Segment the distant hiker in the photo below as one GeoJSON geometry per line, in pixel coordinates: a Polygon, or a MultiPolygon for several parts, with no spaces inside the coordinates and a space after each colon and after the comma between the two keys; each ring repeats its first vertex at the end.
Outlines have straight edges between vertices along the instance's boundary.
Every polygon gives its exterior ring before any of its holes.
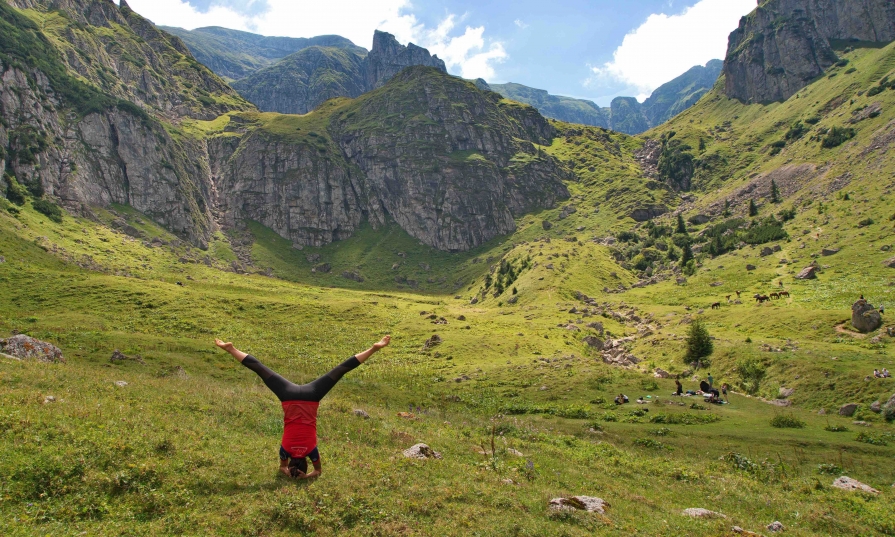
{"type": "Polygon", "coordinates": [[[254,357],[236,349],[231,343],[216,339],[214,344],[229,353],[246,367],[256,372],[266,385],[281,401],[284,414],[284,430],[279,453],[280,465],[279,470],[287,476],[306,479],[320,476],[322,469],[317,443],[316,425],[319,402],[335,385],[344,374],[358,367],[376,352],[389,345],[391,336],[386,336],[369,349],[350,358],[326,374],[308,384],[298,385],[283,378],[265,366],[254,357]],[[310,458],[315,470],[309,473],[306,458],[310,458]]]}
{"type": "Polygon", "coordinates": [[[615,399],[615,404],[618,405],[629,403],[629,397],[623,394],[619,394],[615,399]]]}
{"type": "Polygon", "coordinates": [[[714,380],[711,374],[712,373],[708,373],[707,380],[709,384],[710,388],[713,387],[713,382],[714,380]]]}
{"type": "Polygon", "coordinates": [[[884,314],[884,307],[881,303],[879,310],[879,312],[881,315],[884,314]]]}
{"type": "Polygon", "coordinates": [[[677,377],[675,380],[676,387],[676,391],[672,395],[682,396],[683,392],[683,388],[681,383],[679,379],[677,377]]]}
{"type": "Polygon", "coordinates": [[[889,369],[884,368],[881,373],[884,379],[885,378],[890,378],[891,376],[888,370],[889,369]]]}
{"type": "Polygon", "coordinates": [[[878,369],[874,369],[874,370],[873,374],[874,378],[884,378],[883,375],[878,369]]]}
{"type": "Polygon", "coordinates": [[[721,391],[727,403],[729,404],[729,399],[728,392],[730,388],[728,384],[727,383],[723,383],[721,387],[721,391]]]}

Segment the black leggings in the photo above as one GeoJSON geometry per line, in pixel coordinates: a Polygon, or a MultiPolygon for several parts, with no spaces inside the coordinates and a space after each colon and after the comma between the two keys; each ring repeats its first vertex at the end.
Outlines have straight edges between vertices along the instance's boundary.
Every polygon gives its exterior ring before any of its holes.
{"type": "Polygon", "coordinates": [[[352,357],[337,366],[333,370],[308,384],[300,385],[295,384],[285,379],[264,365],[253,356],[249,355],[243,359],[242,364],[257,373],[272,392],[282,401],[305,401],[318,402],[331,390],[344,374],[358,367],[361,363],[356,357],[352,357]]]}

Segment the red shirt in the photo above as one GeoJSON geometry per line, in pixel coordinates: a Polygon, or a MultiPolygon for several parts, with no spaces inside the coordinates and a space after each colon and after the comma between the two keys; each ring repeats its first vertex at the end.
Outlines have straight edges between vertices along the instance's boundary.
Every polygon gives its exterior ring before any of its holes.
{"type": "Polygon", "coordinates": [[[317,446],[316,426],[319,403],[308,401],[283,401],[282,405],[284,412],[284,430],[282,440],[282,447],[293,457],[299,458],[305,456],[317,446]]]}

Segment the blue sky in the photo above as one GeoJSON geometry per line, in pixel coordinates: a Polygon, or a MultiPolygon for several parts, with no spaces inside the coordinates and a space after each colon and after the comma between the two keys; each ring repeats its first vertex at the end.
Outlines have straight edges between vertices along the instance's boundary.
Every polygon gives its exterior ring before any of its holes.
{"type": "Polygon", "coordinates": [[[727,35],[735,28],[740,17],[755,8],[756,0],[419,0],[237,0],[127,0],[132,8],[159,24],[189,28],[217,25],[271,35],[306,37],[323,34],[340,34],[369,49],[373,30],[382,29],[395,34],[404,43],[412,41],[431,50],[445,60],[451,73],[469,78],[482,77],[491,82],[517,82],[559,94],[591,99],[605,106],[616,95],[632,95],[644,99],[656,87],[694,66],[725,55],[727,35]]]}

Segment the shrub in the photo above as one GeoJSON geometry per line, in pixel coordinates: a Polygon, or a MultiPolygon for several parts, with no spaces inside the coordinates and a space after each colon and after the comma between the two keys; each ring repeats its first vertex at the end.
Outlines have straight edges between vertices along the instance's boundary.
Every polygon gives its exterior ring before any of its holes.
{"type": "Polygon", "coordinates": [[[643,390],[648,391],[655,391],[659,389],[658,383],[653,379],[651,378],[641,379],[640,385],[643,390]]]}
{"type": "Polygon", "coordinates": [[[865,227],[874,224],[874,220],[871,218],[865,218],[858,222],[857,226],[860,227],[865,227]]]}
{"type": "Polygon", "coordinates": [[[822,141],[822,147],[828,149],[837,147],[842,144],[851,139],[856,135],[855,129],[843,127],[832,127],[822,141]]]}
{"type": "Polygon", "coordinates": [[[791,415],[778,414],[770,420],[770,426],[777,428],[804,428],[806,424],[804,421],[791,415]]]}
{"type": "Polygon", "coordinates": [[[56,223],[62,223],[62,211],[60,207],[51,201],[41,198],[33,201],[32,205],[35,210],[43,214],[56,223]]]}
{"type": "Polygon", "coordinates": [[[781,223],[772,216],[759,222],[753,222],[747,230],[741,236],[742,241],[752,245],[764,244],[769,242],[787,239],[788,235],[783,228],[781,223]]]}
{"type": "Polygon", "coordinates": [[[829,432],[848,432],[849,430],[847,427],[839,425],[828,425],[823,429],[829,432]]]}
{"type": "Polygon", "coordinates": [[[657,414],[650,417],[649,422],[656,424],[673,424],[684,425],[707,424],[714,423],[720,420],[720,417],[711,413],[697,414],[686,412],[685,413],[669,414],[657,414]]]}
{"type": "Polygon", "coordinates": [[[788,209],[784,209],[779,212],[778,216],[782,222],[792,221],[796,216],[796,212],[794,208],[790,208],[788,209]]]}
{"type": "Polygon", "coordinates": [[[721,460],[727,462],[737,469],[750,473],[757,473],[761,470],[761,466],[754,462],[744,455],[735,452],[731,452],[721,457],[721,460]]]}
{"type": "Polygon", "coordinates": [[[810,125],[815,125],[821,121],[821,118],[818,116],[813,116],[809,118],[804,121],[810,125]]]}
{"type": "Polygon", "coordinates": [[[739,361],[736,366],[736,370],[741,380],[741,384],[748,394],[753,395],[759,391],[761,383],[766,375],[767,371],[763,363],[755,358],[746,358],[739,361]]]}
{"type": "Polygon", "coordinates": [[[866,96],[871,97],[877,95],[881,93],[885,90],[885,86],[874,86],[874,87],[867,91],[866,96]]]}
{"type": "Polygon", "coordinates": [[[864,432],[860,432],[857,436],[855,440],[861,442],[873,445],[882,446],[889,445],[883,438],[864,432]]]}
{"type": "Polygon", "coordinates": [[[796,121],[790,128],[785,135],[785,140],[792,141],[797,140],[804,136],[805,133],[807,133],[808,129],[801,121],[796,121]]]}
{"type": "Polygon", "coordinates": [[[6,175],[7,188],[6,191],[6,198],[11,202],[19,206],[24,205],[27,195],[27,191],[23,186],[19,184],[14,176],[10,175],[6,175]]]}
{"type": "Polygon", "coordinates": [[[670,449],[662,443],[656,440],[648,438],[639,438],[635,439],[633,443],[638,446],[655,449],[670,449]]]}
{"type": "Polygon", "coordinates": [[[842,467],[838,465],[830,463],[822,463],[817,466],[818,473],[829,475],[843,475],[844,471],[842,467]]]}

